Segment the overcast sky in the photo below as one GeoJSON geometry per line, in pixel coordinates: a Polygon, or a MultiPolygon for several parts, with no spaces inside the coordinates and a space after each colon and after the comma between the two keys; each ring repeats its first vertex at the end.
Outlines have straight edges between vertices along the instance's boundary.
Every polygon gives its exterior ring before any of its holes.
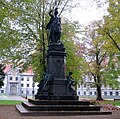
{"type": "Polygon", "coordinates": [[[102,19],[104,14],[106,14],[107,6],[109,5],[103,3],[107,0],[73,0],[73,4],[76,4],[76,7],[75,8],[71,8],[71,12],[67,13],[69,12],[64,12],[63,15],[71,20],[75,21],[79,21],[81,25],[82,24],[87,24],[91,21],[95,20],[99,20],[102,19]]]}

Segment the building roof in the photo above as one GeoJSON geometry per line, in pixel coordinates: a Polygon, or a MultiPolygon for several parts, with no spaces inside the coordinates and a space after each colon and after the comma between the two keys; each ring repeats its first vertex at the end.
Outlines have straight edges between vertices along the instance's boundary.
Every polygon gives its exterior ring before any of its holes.
{"type": "Polygon", "coordinates": [[[12,64],[8,64],[3,71],[5,73],[9,72],[13,65],[12,64]]]}
{"type": "MultiPolygon", "coordinates": [[[[12,68],[13,64],[8,64],[3,71],[5,72],[3,73],[7,73],[10,72],[13,68],[13,66],[12,68]]],[[[33,71],[32,68],[30,68],[24,72],[21,73],[24,74],[33,75],[33,71]]],[[[17,68],[17,67],[16,66],[16,68],[17,68]]]]}

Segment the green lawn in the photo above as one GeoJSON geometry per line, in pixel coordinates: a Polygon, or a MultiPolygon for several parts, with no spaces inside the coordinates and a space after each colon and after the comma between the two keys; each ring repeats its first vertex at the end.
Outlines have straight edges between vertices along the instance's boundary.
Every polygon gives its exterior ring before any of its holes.
{"type": "Polygon", "coordinates": [[[119,102],[115,102],[116,107],[117,106],[120,106],[120,100],[119,102]]]}
{"type": "Polygon", "coordinates": [[[111,104],[116,106],[120,106],[120,101],[99,101],[100,104],[111,104]]]}
{"type": "MultiPolygon", "coordinates": [[[[22,101],[10,100],[0,100],[0,105],[14,105],[21,104],[22,101]]],[[[99,101],[100,104],[111,104],[116,106],[120,106],[120,101],[99,101]]]]}
{"type": "Polygon", "coordinates": [[[22,101],[10,100],[0,100],[0,105],[12,105],[21,104],[22,101]]]}

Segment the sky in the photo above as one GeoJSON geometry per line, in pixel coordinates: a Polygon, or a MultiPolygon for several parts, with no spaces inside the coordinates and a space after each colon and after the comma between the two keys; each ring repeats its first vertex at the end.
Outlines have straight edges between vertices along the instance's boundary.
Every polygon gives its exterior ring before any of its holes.
{"type": "Polygon", "coordinates": [[[103,18],[103,15],[107,14],[107,6],[109,5],[105,4],[104,4],[106,0],[73,0],[73,4],[77,5],[76,6],[76,7],[71,8],[70,12],[67,11],[63,13],[63,15],[73,21],[79,21],[80,24],[87,24],[92,21],[95,20],[99,20],[103,18]]]}

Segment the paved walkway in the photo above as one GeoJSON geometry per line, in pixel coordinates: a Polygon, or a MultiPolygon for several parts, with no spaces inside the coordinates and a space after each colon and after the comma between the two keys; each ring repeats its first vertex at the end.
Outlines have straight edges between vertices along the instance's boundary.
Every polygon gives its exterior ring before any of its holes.
{"type": "Polygon", "coordinates": [[[0,96],[0,100],[16,100],[25,101],[26,99],[20,96],[0,96]]]}

